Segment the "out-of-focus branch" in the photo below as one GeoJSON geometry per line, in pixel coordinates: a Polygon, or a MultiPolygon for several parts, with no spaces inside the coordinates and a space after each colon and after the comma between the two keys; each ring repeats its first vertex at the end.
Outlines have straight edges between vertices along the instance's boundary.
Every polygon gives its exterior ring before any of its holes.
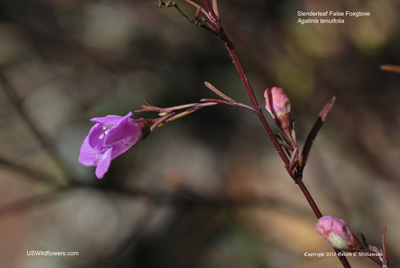
{"type": "Polygon", "coordinates": [[[62,172],[67,183],[71,183],[72,177],[68,169],[63,162],[58,154],[52,141],[51,140],[35,121],[31,115],[25,108],[23,104],[23,100],[17,92],[0,67],[0,83],[2,88],[11,104],[15,107],[18,113],[25,123],[29,130],[32,134],[38,141],[46,153],[54,162],[57,166],[62,172]]]}
{"type": "Polygon", "coordinates": [[[70,188],[71,187],[67,186],[65,187],[59,187],[47,193],[41,194],[36,195],[25,199],[8,204],[4,205],[0,207],[0,218],[4,217],[8,214],[13,213],[20,213],[26,211],[27,209],[31,209],[36,207],[36,206],[45,204],[50,201],[54,199],[56,195],[70,188]]]}
{"type": "Polygon", "coordinates": [[[133,243],[148,225],[153,218],[157,211],[158,206],[151,202],[149,202],[144,213],[140,219],[132,226],[129,232],[120,243],[115,246],[111,247],[107,244],[103,252],[108,252],[100,257],[96,255],[94,258],[86,259],[73,267],[77,268],[94,267],[98,267],[99,262],[104,264],[104,262],[111,263],[128,249],[130,244],[133,243]]]}
{"type": "Polygon", "coordinates": [[[381,70],[389,72],[400,73],[400,66],[398,65],[381,65],[380,68],[381,70]]]}
{"type": "Polygon", "coordinates": [[[27,167],[20,164],[15,163],[4,158],[0,156],[0,165],[11,170],[24,174],[27,178],[33,179],[36,181],[48,184],[53,184],[53,180],[46,174],[40,172],[27,167]]]}

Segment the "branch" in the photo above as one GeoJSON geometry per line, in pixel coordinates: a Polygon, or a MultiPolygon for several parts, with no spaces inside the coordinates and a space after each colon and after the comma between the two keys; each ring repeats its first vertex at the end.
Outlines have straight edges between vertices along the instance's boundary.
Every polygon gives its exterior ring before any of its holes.
{"type": "Polygon", "coordinates": [[[41,129],[32,117],[30,113],[26,111],[25,107],[23,105],[23,99],[19,95],[12,85],[3,72],[0,67],[0,83],[4,91],[10,102],[16,109],[18,113],[25,123],[32,134],[38,141],[41,145],[44,150],[47,154],[54,162],[57,166],[63,173],[68,183],[70,183],[73,181],[72,176],[64,163],[59,156],[55,149],[55,147],[51,140],[41,129]]]}

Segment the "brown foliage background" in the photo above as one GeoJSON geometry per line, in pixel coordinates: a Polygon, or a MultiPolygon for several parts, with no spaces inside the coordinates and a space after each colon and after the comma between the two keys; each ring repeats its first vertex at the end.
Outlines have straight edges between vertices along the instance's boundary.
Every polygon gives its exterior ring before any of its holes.
{"type": "MultiPolygon", "coordinates": [[[[181,119],[161,128],[113,162],[104,180],[96,180],[93,169],[80,166],[77,162],[80,146],[91,125],[89,118],[111,114],[125,115],[128,111],[139,109],[144,100],[161,107],[195,102],[204,97],[214,97],[202,82],[209,81],[222,91],[243,103],[248,100],[240,80],[222,43],[210,34],[188,23],[175,10],[158,10],[152,1],[26,0],[1,1],[0,6],[0,64],[2,72],[23,100],[20,104],[40,131],[51,141],[50,147],[67,167],[67,174],[32,133],[14,105],[8,99],[4,91],[0,91],[0,238],[0,267],[233,267],[340,267],[335,257],[304,257],[305,252],[332,252],[331,248],[314,230],[316,221],[300,192],[285,173],[284,168],[256,117],[247,111],[226,107],[210,108],[181,119]],[[78,257],[28,257],[29,250],[78,251],[78,257]],[[65,187],[68,178],[80,183],[65,187]]],[[[355,234],[364,233],[371,244],[379,245],[384,225],[388,228],[387,245],[392,268],[400,265],[399,193],[400,74],[384,72],[379,69],[380,64],[400,64],[399,2],[395,0],[283,1],[220,1],[221,21],[232,38],[261,104],[264,89],[275,85],[284,88],[291,100],[300,144],[304,140],[320,109],[335,94],[337,101],[313,148],[305,174],[305,182],[323,212],[346,220],[355,234]],[[297,10],[368,11],[371,17],[345,18],[345,24],[298,24],[297,10]]],[[[350,257],[348,261],[356,267],[377,267],[372,261],[359,257],[350,257]]],[[[183,1],[178,3],[187,14],[195,14],[183,1]]]]}

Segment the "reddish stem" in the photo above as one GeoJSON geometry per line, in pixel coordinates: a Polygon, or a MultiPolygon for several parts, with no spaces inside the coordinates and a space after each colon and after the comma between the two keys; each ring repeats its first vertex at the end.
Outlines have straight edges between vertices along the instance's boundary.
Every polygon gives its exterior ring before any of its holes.
{"type": "MultiPolygon", "coordinates": [[[[252,104],[254,108],[256,113],[274,145],[275,148],[285,164],[285,166],[290,175],[295,181],[299,186],[307,200],[317,218],[323,217],[317,205],[313,199],[307,188],[302,181],[301,176],[295,177],[296,175],[291,174],[290,166],[290,162],[288,158],[279,143],[266,120],[263,114],[250,84],[231,41],[225,33],[223,29],[218,15],[216,15],[209,1],[208,0],[204,0],[204,2],[207,7],[215,25],[219,32],[219,37],[223,40],[237,70],[246,90],[252,104]]],[[[348,262],[346,257],[342,256],[338,256],[338,257],[344,268],[352,268],[348,262]]],[[[336,254],[342,251],[335,249],[336,254]]]]}
{"type": "Polygon", "coordinates": [[[319,209],[312,197],[307,188],[303,182],[301,178],[300,177],[297,181],[297,183],[307,200],[315,215],[318,219],[322,217],[322,214],[319,209]]]}
{"type": "MultiPolygon", "coordinates": [[[[278,141],[275,135],[272,131],[263,114],[255,95],[242,66],[232,43],[226,34],[221,24],[219,14],[214,11],[214,5],[216,9],[217,2],[216,1],[212,3],[208,0],[203,0],[203,1],[209,13],[205,15],[215,27],[217,32],[212,31],[224,42],[242,81],[244,85],[255,112],[266,130],[276,150],[285,164],[285,168],[293,179],[299,186],[307,200],[317,218],[323,217],[319,209],[308,190],[302,181],[301,172],[295,172],[293,173],[290,167],[290,161],[278,141]]],[[[345,268],[351,268],[345,256],[338,256],[340,261],[345,268]]],[[[336,254],[342,251],[335,249],[336,254]]],[[[189,0],[184,0],[190,3],[192,2],[189,0]]]]}
{"type": "Polygon", "coordinates": [[[226,47],[240,76],[251,102],[254,109],[262,124],[266,130],[278,153],[284,162],[287,170],[289,166],[289,160],[279,144],[274,134],[266,120],[263,114],[256,98],[249,81],[246,75],[238,57],[234,48],[232,44],[229,40],[226,34],[224,40],[229,41],[226,45],[226,47]]]}
{"type": "MultiPolygon", "coordinates": [[[[255,95],[253,91],[242,66],[238,58],[235,50],[229,40],[225,33],[225,38],[221,38],[230,42],[226,43],[226,47],[233,60],[233,62],[238,72],[249,96],[256,113],[274,145],[275,148],[285,164],[285,166],[290,175],[292,176],[289,167],[289,160],[284,152],[267,122],[256,99],[255,95]]],[[[296,182],[302,191],[309,204],[317,218],[321,218],[322,215],[317,205],[313,199],[307,188],[300,177],[296,179],[292,177],[296,182]]],[[[346,257],[342,256],[338,256],[338,257],[344,268],[351,268],[351,267],[346,257]]],[[[335,249],[336,254],[342,251],[335,249]]]]}

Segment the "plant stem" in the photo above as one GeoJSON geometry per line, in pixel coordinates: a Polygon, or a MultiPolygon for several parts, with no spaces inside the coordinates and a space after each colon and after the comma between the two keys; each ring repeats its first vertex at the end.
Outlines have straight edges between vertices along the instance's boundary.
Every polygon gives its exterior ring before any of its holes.
{"type": "MultiPolygon", "coordinates": [[[[289,160],[285,154],[271,129],[266,120],[257,101],[254,93],[249,82],[242,66],[239,60],[233,45],[229,42],[230,43],[226,43],[226,47],[240,76],[243,83],[250,98],[252,104],[262,124],[266,130],[278,153],[284,162],[287,170],[291,176],[289,168],[289,160]]],[[[320,211],[318,207],[301,178],[297,179],[293,178],[298,186],[299,186],[304,195],[313,211],[315,215],[318,219],[322,217],[322,213],[320,211]]],[[[345,256],[338,256],[338,257],[344,268],[351,268],[350,264],[345,256]]],[[[342,251],[334,249],[337,254],[342,251]]],[[[229,40],[226,34],[224,40],[229,40]]]]}
{"type": "Polygon", "coordinates": [[[225,40],[229,41],[226,45],[226,47],[230,55],[237,70],[244,85],[253,107],[262,124],[266,130],[275,148],[285,164],[286,168],[289,172],[289,160],[279,144],[274,134],[266,120],[263,114],[256,98],[254,92],[246,75],[240,61],[232,44],[225,34],[225,40]]]}
{"type": "MultiPolygon", "coordinates": [[[[244,85],[253,107],[262,124],[266,130],[275,148],[285,164],[285,167],[290,175],[296,183],[300,188],[317,218],[321,218],[322,214],[302,180],[300,175],[297,179],[295,176],[297,175],[292,175],[289,166],[290,162],[279,143],[271,129],[262,112],[249,81],[246,75],[232,43],[224,31],[221,24],[218,16],[216,16],[208,1],[204,0],[205,3],[210,12],[212,17],[214,18],[214,22],[218,30],[220,35],[219,37],[223,40],[237,70],[242,81],[244,85]]],[[[351,267],[346,257],[342,256],[338,256],[338,257],[344,268],[351,268],[351,267]]],[[[337,254],[342,251],[334,249],[337,254]]]]}
{"type": "Polygon", "coordinates": [[[322,214],[319,209],[312,197],[307,188],[301,179],[297,181],[297,184],[303,193],[307,200],[315,215],[318,219],[322,217],[322,214]]]}
{"type": "Polygon", "coordinates": [[[218,37],[223,40],[235,66],[244,85],[253,107],[262,124],[266,130],[269,136],[273,143],[275,148],[285,164],[285,166],[289,173],[289,160],[280,145],[265,118],[263,114],[247,77],[235,50],[232,43],[226,34],[221,24],[219,17],[215,12],[212,5],[208,0],[203,0],[210,14],[211,20],[217,28],[219,35],[218,37]]]}

